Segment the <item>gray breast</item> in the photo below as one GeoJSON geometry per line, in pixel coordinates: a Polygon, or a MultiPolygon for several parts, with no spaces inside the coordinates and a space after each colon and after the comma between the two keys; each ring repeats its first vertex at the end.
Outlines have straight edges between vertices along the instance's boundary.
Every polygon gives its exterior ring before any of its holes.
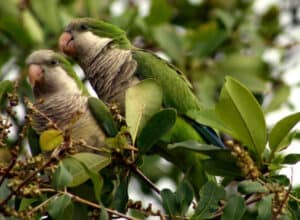
{"type": "Polygon", "coordinates": [[[87,56],[90,58],[84,60],[81,64],[92,86],[96,92],[99,98],[108,103],[117,102],[123,105],[124,97],[126,89],[135,84],[139,81],[135,74],[137,66],[136,61],[132,57],[131,50],[124,50],[116,48],[111,48],[109,44],[107,47],[102,50],[97,54],[93,56],[87,56]]]}

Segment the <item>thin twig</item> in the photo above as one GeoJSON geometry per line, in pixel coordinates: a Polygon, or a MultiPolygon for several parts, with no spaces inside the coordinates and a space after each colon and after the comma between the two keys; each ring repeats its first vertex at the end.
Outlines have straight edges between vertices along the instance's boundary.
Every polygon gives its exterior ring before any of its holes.
{"type": "Polygon", "coordinates": [[[82,203],[98,209],[104,209],[109,213],[116,216],[124,218],[128,220],[138,220],[137,218],[131,217],[128,216],[115,210],[110,209],[95,203],[91,202],[73,194],[66,191],[58,191],[62,194],[68,195],[69,196],[76,201],[82,203]]]}
{"type": "Polygon", "coordinates": [[[285,204],[286,204],[290,194],[292,187],[291,185],[290,185],[288,190],[287,190],[284,198],[280,205],[281,206],[277,209],[279,210],[275,212],[272,218],[273,219],[275,220],[279,218],[278,217],[281,213],[282,215],[282,211],[284,208],[285,204]]]}
{"type": "Polygon", "coordinates": [[[300,199],[291,194],[289,194],[289,197],[299,203],[300,203],[300,199]]]}
{"type": "Polygon", "coordinates": [[[15,190],[11,191],[11,192],[4,200],[0,201],[0,207],[1,207],[11,199],[13,195],[14,195],[23,187],[33,178],[40,172],[52,163],[58,160],[58,157],[62,150],[63,150],[67,147],[69,143],[67,142],[66,141],[62,147],[60,147],[56,148],[52,153],[51,156],[47,162],[40,167],[35,171],[33,172],[28,176],[23,181],[15,190]]]}
{"type": "Polygon", "coordinates": [[[161,192],[160,191],[152,181],[140,171],[137,167],[133,165],[132,167],[131,165],[131,170],[147,183],[148,186],[149,184],[150,188],[152,188],[159,196],[161,192]]]}
{"type": "Polygon", "coordinates": [[[36,206],[30,210],[29,210],[28,214],[29,216],[34,213],[36,212],[48,203],[53,199],[58,196],[57,195],[56,193],[55,195],[54,195],[50,197],[46,200],[44,201],[40,204],[36,206]]]}

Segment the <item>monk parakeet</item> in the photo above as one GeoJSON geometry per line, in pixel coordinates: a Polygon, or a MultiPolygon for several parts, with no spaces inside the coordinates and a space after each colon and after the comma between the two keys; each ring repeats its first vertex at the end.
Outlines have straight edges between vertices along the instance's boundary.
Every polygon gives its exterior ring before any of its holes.
{"type": "Polygon", "coordinates": [[[188,111],[202,109],[201,104],[197,98],[192,92],[190,83],[178,69],[152,53],[135,47],[131,44],[123,30],[114,25],[92,18],[80,18],[74,20],[65,28],[65,32],[60,36],[59,43],[60,49],[66,54],[76,59],[84,71],[87,77],[100,99],[107,103],[115,102],[120,103],[122,108],[124,105],[125,93],[128,88],[136,84],[143,79],[151,78],[156,80],[163,90],[163,103],[165,107],[170,107],[175,108],[180,115],[192,124],[195,129],[200,133],[203,139],[209,143],[219,146],[223,146],[222,142],[217,136],[213,130],[205,126],[199,124],[194,120],[186,115],[188,111]]]}
{"type": "MultiPolygon", "coordinates": [[[[87,91],[73,70],[71,64],[61,55],[50,50],[39,50],[34,52],[27,58],[26,62],[28,66],[29,81],[32,86],[34,95],[36,101],[34,105],[39,111],[53,121],[61,130],[70,129],[72,140],[78,140],[81,138],[89,145],[95,147],[103,147],[106,135],[94,118],[88,106],[88,93],[87,91]]],[[[37,131],[35,132],[40,133],[48,129],[47,125],[48,121],[44,116],[34,111],[32,127],[37,131]]]]}

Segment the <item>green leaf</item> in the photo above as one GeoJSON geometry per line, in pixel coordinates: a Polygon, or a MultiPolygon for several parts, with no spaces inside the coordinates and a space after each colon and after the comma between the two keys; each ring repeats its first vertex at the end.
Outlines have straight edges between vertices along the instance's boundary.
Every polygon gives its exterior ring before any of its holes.
{"type": "Polygon", "coordinates": [[[60,16],[59,9],[58,0],[45,1],[35,0],[30,0],[30,4],[36,16],[41,22],[43,24],[43,28],[49,32],[55,33],[59,33],[60,30],[61,32],[61,27],[60,16]]]}
{"type": "Polygon", "coordinates": [[[171,216],[176,214],[177,210],[176,203],[176,199],[175,195],[172,191],[168,189],[165,189],[161,191],[162,204],[166,212],[171,216]]]}
{"type": "Polygon", "coordinates": [[[14,41],[21,46],[28,48],[28,46],[32,46],[35,42],[32,40],[30,35],[25,28],[23,23],[23,19],[20,19],[20,11],[18,7],[17,6],[18,2],[16,1],[10,1],[5,3],[0,4],[0,29],[7,33],[8,33],[9,37],[10,35],[14,41]]]}
{"type": "Polygon", "coordinates": [[[41,149],[39,143],[39,135],[34,131],[32,127],[29,127],[28,132],[27,130],[27,135],[28,141],[32,155],[34,156],[40,153],[41,151],[41,149]]]}
{"type": "Polygon", "coordinates": [[[247,180],[240,182],[238,185],[238,191],[243,194],[261,193],[265,193],[268,192],[268,189],[263,186],[263,185],[258,182],[250,181],[251,180],[247,180]]]}
{"type": "Polygon", "coordinates": [[[109,215],[106,209],[105,208],[101,208],[101,214],[100,212],[99,220],[109,220],[109,218],[110,220],[109,215]]]}
{"type": "Polygon", "coordinates": [[[50,129],[41,133],[39,141],[39,145],[40,145],[42,151],[50,151],[59,146],[63,141],[63,136],[62,131],[54,129],[50,129]]]}
{"type": "Polygon", "coordinates": [[[218,202],[219,204],[219,201],[225,198],[225,191],[223,187],[217,185],[215,182],[209,181],[201,188],[200,193],[200,200],[194,214],[195,219],[201,219],[212,218],[219,207],[218,202]]]}
{"type": "Polygon", "coordinates": [[[167,54],[169,56],[174,60],[181,66],[184,62],[185,56],[183,40],[178,34],[176,31],[175,27],[172,26],[168,24],[164,24],[164,25],[157,26],[153,29],[153,33],[155,41],[157,41],[159,45],[167,54]]]}
{"type": "Polygon", "coordinates": [[[220,176],[227,177],[225,176],[238,177],[242,177],[242,175],[241,170],[237,167],[235,162],[233,161],[226,161],[218,160],[208,159],[203,161],[203,166],[207,173],[212,174],[210,175],[220,176]]]}
{"type": "Polygon", "coordinates": [[[188,140],[186,141],[180,142],[168,145],[168,149],[182,148],[196,152],[204,154],[208,154],[208,155],[212,156],[217,152],[221,151],[226,152],[230,154],[230,151],[225,149],[219,149],[221,148],[213,145],[203,144],[193,140],[188,140]]]}
{"type": "Polygon", "coordinates": [[[7,93],[12,91],[13,87],[13,83],[11,81],[5,80],[1,82],[0,83],[0,105],[2,105],[2,102],[3,104],[5,98],[6,98],[7,93]]]}
{"type": "Polygon", "coordinates": [[[274,92],[272,99],[268,105],[266,106],[264,110],[266,113],[274,111],[281,107],[282,104],[286,102],[290,94],[290,86],[286,85],[282,85],[281,87],[274,92]]]}
{"type": "Polygon", "coordinates": [[[222,22],[225,27],[226,27],[227,31],[231,31],[231,30],[233,27],[235,23],[235,19],[233,15],[229,12],[228,12],[225,10],[219,9],[215,9],[213,12],[216,17],[222,22]]]}
{"type": "Polygon", "coordinates": [[[53,175],[52,182],[52,186],[57,189],[61,189],[68,185],[73,179],[73,177],[72,175],[64,164],[62,160],[61,162],[60,160],[59,165],[55,171],[55,173],[53,175]]]}
{"type": "Polygon", "coordinates": [[[219,101],[216,106],[216,112],[220,119],[237,135],[235,138],[243,142],[256,157],[260,159],[265,148],[267,134],[266,129],[266,125],[263,113],[261,108],[255,98],[248,89],[241,84],[237,81],[230,77],[226,77],[226,81],[224,86],[223,86],[219,101]]]}
{"type": "Polygon", "coordinates": [[[89,176],[92,181],[94,190],[95,198],[96,198],[98,202],[100,202],[100,198],[101,192],[103,185],[103,180],[99,173],[89,169],[82,161],[78,160],[85,170],[86,172],[89,176]]]}
{"type": "Polygon", "coordinates": [[[277,152],[281,150],[286,147],[286,139],[289,133],[294,126],[299,122],[300,118],[300,112],[293,114],[286,117],[282,119],[278,122],[275,125],[272,129],[270,133],[269,140],[269,145],[271,149],[272,152],[277,152]]]}
{"type": "MultiPolygon", "coordinates": [[[[44,34],[43,30],[35,18],[29,10],[24,10],[23,12],[22,10],[21,16],[25,30],[27,31],[32,40],[36,43],[40,43],[44,42],[44,34]]],[[[45,11],[44,9],[43,11],[45,11]]]]}
{"type": "Polygon", "coordinates": [[[93,115],[97,121],[104,130],[108,136],[113,137],[118,134],[118,128],[116,122],[115,122],[111,113],[107,107],[100,99],[93,97],[89,97],[88,102],[89,107],[93,115]]]}
{"type": "Polygon", "coordinates": [[[128,202],[129,197],[128,196],[128,190],[129,178],[128,176],[121,180],[115,194],[113,204],[112,203],[113,208],[119,211],[120,212],[124,213],[126,210],[126,206],[128,202]]]}
{"type": "MultiPolygon", "coordinates": [[[[63,171],[65,172],[65,169],[72,177],[72,181],[68,182],[66,186],[73,187],[78,186],[90,178],[89,173],[87,173],[85,167],[83,167],[81,163],[84,163],[87,169],[92,171],[94,172],[98,172],[105,167],[110,164],[111,160],[112,159],[108,156],[103,156],[91,153],[80,153],[73,155],[70,157],[64,158],[61,162],[62,166],[64,167],[63,171]]],[[[59,182],[60,178],[57,178],[58,183],[59,182]]]]}
{"type": "Polygon", "coordinates": [[[188,31],[187,36],[186,42],[189,42],[189,47],[193,56],[200,57],[206,57],[210,55],[217,50],[217,49],[228,37],[228,32],[218,27],[218,24],[215,22],[208,22],[199,26],[199,28],[195,30],[195,29],[188,31]]]}
{"type": "Polygon", "coordinates": [[[271,219],[272,217],[272,200],[274,196],[275,195],[271,194],[266,196],[265,196],[257,203],[258,215],[257,220],[262,220],[271,219]]]}
{"type": "Polygon", "coordinates": [[[229,200],[224,209],[223,214],[221,218],[221,220],[239,220],[243,218],[243,216],[246,211],[246,206],[244,200],[241,196],[235,195],[229,199],[229,200]]]}
{"type": "Polygon", "coordinates": [[[289,186],[290,182],[290,179],[285,175],[273,175],[269,177],[268,181],[272,183],[278,183],[280,185],[285,186],[289,186]]]}
{"type": "Polygon", "coordinates": [[[285,156],[283,162],[281,163],[286,164],[295,164],[299,162],[300,160],[300,154],[289,154],[285,156]]]}
{"type": "Polygon", "coordinates": [[[149,14],[145,19],[146,23],[150,25],[156,25],[167,22],[171,17],[172,15],[172,9],[167,0],[152,0],[149,14]]]}
{"type": "Polygon", "coordinates": [[[66,195],[61,195],[54,199],[52,199],[49,203],[48,208],[48,212],[51,217],[56,220],[72,220],[73,210],[73,205],[72,201],[70,197],[66,195]]]}
{"type": "Polygon", "coordinates": [[[193,190],[192,188],[187,181],[182,181],[178,187],[175,194],[176,200],[177,205],[178,204],[178,211],[182,217],[183,216],[184,216],[188,209],[193,199],[193,190]]]}
{"type": "Polygon", "coordinates": [[[172,128],[176,121],[176,110],[172,109],[163,109],[152,116],[141,131],[141,132],[137,140],[137,145],[139,148],[141,154],[148,152],[153,145],[168,131],[172,128]]]}
{"type": "Polygon", "coordinates": [[[31,204],[38,201],[38,199],[36,198],[22,198],[20,204],[18,211],[23,211],[27,209],[31,204]]]}
{"type": "Polygon", "coordinates": [[[161,87],[157,84],[155,80],[151,79],[146,79],[134,86],[129,88],[126,92],[125,99],[125,109],[126,121],[129,128],[129,131],[132,137],[134,144],[136,139],[147,122],[156,112],[158,112],[161,106],[163,96],[161,87]]]}

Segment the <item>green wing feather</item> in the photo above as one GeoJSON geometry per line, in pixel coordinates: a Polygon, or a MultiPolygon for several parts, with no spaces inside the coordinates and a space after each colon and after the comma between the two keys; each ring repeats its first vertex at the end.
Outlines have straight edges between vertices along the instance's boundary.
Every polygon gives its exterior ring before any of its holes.
{"type": "Polygon", "coordinates": [[[178,112],[183,114],[192,109],[196,109],[200,110],[202,107],[199,101],[196,97],[191,90],[190,85],[184,77],[182,73],[171,65],[165,61],[161,59],[152,53],[137,49],[132,49],[132,53],[133,57],[137,62],[138,66],[136,71],[138,76],[142,78],[152,78],[156,80],[160,84],[163,89],[164,101],[164,105],[167,107],[172,107],[176,108],[178,112]]]}

